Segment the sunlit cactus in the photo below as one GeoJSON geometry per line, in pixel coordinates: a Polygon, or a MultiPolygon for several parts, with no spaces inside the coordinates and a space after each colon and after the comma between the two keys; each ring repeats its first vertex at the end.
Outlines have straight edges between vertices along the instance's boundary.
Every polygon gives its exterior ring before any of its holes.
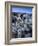
{"type": "Polygon", "coordinates": [[[30,14],[15,14],[14,16],[13,14],[12,21],[12,32],[17,33],[16,37],[17,35],[17,38],[26,37],[31,37],[31,33],[29,33],[33,31],[31,30],[32,28],[32,14],[30,18],[30,14]]]}

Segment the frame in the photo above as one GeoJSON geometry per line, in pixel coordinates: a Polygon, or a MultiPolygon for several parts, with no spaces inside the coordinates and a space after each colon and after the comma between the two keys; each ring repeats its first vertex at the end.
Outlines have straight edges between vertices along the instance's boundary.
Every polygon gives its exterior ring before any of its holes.
{"type": "Polygon", "coordinates": [[[17,2],[5,2],[5,44],[15,44],[28,43],[33,43],[37,42],[37,4],[33,3],[29,3],[17,2]],[[33,8],[32,11],[32,37],[30,39],[29,37],[25,38],[12,38],[12,34],[11,29],[12,31],[11,26],[11,22],[12,18],[11,20],[11,14],[10,9],[11,11],[11,6],[15,6],[22,7],[32,7],[33,8]]]}

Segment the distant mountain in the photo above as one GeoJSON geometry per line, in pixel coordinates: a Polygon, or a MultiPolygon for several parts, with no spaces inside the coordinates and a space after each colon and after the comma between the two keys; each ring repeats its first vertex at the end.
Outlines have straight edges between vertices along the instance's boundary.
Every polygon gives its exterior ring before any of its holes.
{"type": "Polygon", "coordinates": [[[19,14],[23,14],[32,15],[31,13],[23,13],[17,12],[19,13],[13,12],[11,12],[11,14],[15,14],[15,15],[19,14]]]}

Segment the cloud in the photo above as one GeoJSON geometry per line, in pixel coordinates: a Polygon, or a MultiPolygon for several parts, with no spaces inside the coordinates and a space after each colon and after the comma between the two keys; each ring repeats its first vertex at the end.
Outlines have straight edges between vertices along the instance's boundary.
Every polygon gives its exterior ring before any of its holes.
{"type": "Polygon", "coordinates": [[[21,13],[27,13],[32,14],[32,7],[12,7],[12,12],[21,13]]]}

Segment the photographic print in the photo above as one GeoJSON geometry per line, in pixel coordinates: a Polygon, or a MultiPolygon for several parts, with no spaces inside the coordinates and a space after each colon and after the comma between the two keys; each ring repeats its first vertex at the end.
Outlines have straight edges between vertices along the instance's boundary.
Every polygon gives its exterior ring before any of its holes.
{"type": "Polygon", "coordinates": [[[13,44],[27,43],[33,43],[37,42],[37,4],[33,3],[29,3],[15,2],[5,2],[5,44],[10,44],[8,45],[13,44]]]}
{"type": "Polygon", "coordinates": [[[12,28],[11,26],[12,30],[12,38],[25,38],[32,37],[32,7],[26,7],[18,6],[14,6],[12,7],[11,5],[11,13],[12,23],[11,21],[12,28]]]}

